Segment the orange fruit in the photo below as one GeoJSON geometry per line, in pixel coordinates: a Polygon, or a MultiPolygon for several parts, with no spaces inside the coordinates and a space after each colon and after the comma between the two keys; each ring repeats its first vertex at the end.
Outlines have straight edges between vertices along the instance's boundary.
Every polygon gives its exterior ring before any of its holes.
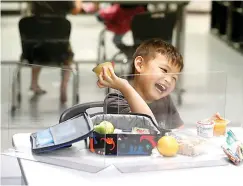
{"type": "Polygon", "coordinates": [[[157,144],[157,148],[160,153],[164,156],[171,157],[176,155],[179,149],[179,145],[175,138],[171,136],[162,136],[164,137],[160,138],[157,144]]]}

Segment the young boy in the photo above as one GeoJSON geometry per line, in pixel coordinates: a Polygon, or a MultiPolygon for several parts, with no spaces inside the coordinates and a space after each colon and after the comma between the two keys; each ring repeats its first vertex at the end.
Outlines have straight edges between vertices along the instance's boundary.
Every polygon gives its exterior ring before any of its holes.
{"type": "Polygon", "coordinates": [[[183,126],[183,122],[180,117],[169,95],[174,90],[178,77],[178,73],[180,73],[183,68],[183,59],[181,55],[172,45],[165,42],[160,39],[151,39],[141,44],[137,49],[134,55],[133,67],[133,72],[134,76],[131,84],[126,80],[116,76],[113,69],[111,68],[104,67],[102,72],[99,76],[99,79],[97,83],[100,88],[105,87],[110,87],[119,91],[116,93],[111,93],[107,95],[104,101],[104,112],[112,114],[125,113],[130,113],[128,112],[147,114],[153,118],[161,128],[168,129],[180,128],[183,126]],[[111,76],[108,75],[107,70],[110,70],[111,76]]]}

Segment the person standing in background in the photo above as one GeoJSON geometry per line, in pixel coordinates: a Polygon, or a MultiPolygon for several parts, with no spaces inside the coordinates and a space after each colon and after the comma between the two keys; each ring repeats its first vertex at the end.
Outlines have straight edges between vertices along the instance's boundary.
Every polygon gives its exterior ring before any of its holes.
{"type": "MultiPolygon", "coordinates": [[[[29,2],[31,15],[43,17],[66,17],[68,13],[70,13],[74,15],[76,15],[80,13],[82,9],[82,1],[80,0],[77,0],[73,1],[35,1],[29,2]]],[[[39,77],[41,69],[41,67],[39,66],[33,66],[32,69],[31,85],[30,88],[35,94],[44,94],[47,92],[41,88],[38,82],[39,77]]],[[[60,99],[61,103],[65,103],[67,100],[67,87],[70,75],[70,71],[65,69],[62,79],[60,90],[60,99]]],[[[68,61],[67,59],[64,63],[64,68],[66,69],[70,69],[70,65],[72,64],[73,58],[73,54],[70,43],[69,42],[69,47],[67,47],[68,61]]]]}

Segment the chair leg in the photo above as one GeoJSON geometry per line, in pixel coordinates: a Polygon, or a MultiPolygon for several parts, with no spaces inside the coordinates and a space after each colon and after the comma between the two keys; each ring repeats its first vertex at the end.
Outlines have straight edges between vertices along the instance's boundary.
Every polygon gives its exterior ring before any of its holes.
{"type": "Polygon", "coordinates": [[[11,114],[14,114],[15,110],[16,112],[17,106],[16,91],[16,86],[17,82],[16,73],[14,72],[12,83],[12,88],[11,97],[12,95],[11,104],[11,114]]]}
{"type": "Polygon", "coordinates": [[[80,79],[79,72],[79,67],[78,63],[75,63],[75,66],[77,74],[76,87],[76,104],[80,103],[79,102],[79,92],[80,81],[79,77],[80,79]]]}
{"type": "Polygon", "coordinates": [[[182,81],[183,77],[180,77],[176,87],[175,91],[177,95],[177,102],[178,106],[181,106],[183,103],[183,99],[182,98],[183,94],[185,91],[182,87],[182,81]]]}
{"type": "Polygon", "coordinates": [[[103,60],[102,58],[103,61],[102,62],[106,61],[107,58],[106,53],[106,48],[105,35],[105,31],[104,29],[103,38],[103,60]]]}
{"type": "Polygon", "coordinates": [[[105,93],[106,95],[110,93],[110,88],[107,88],[105,93]]]}
{"type": "Polygon", "coordinates": [[[102,30],[101,33],[99,35],[99,40],[98,47],[98,51],[97,58],[98,56],[97,62],[97,66],[100,62],[101,60],[101,56],[102,44],[102,40],[101,42],[102,38],[101,39],[102,35],[102,30]]]}
{"type": "Polygon", "coordinates": [[[79,100],[78,95],[78,87],[77,89],[78,85],[78,77],[77,66],[75,70],[73,67],[71,67],[73,75],[73,89],[72,100],[72,104],[75,105],[79,102],[77,102],[77,97],[79,100]]]}
{"type": "Polygon", "coordinates": [[[98,53],[97,65],[101,63],[106,60],[106,56],[105,41],[105,35],[106,29],[104,29],[100,32],[99,36],[98,53]],[[103,51],[103,56],[102,53],[102,49],[103,51]]]}
{"type": "Polygon", "coordinates": [[[19,65],[19,70],[17,74],[17,99],[19,106],[21,102],[22,101],[21,90],[21,84],[22,86],[21,79],[21,65],[19,65]]]}
{"type": "Polygon", "coordinates": [[[18,64],[15,71],[14,71],[12,83],[12,93],[11,110],[11,114],[14,114],[16,110],[20,105],[21,97],[21,92],[20,94],[21,85],[20,87],[21,80],[20,76],[21,64],[18,64]]]}

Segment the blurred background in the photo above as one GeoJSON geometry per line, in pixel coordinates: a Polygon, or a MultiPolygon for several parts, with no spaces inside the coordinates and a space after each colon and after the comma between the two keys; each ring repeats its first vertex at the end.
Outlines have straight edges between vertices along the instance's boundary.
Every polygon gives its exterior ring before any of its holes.
{"type": "MultiPolygon", "coordinates": [[[[217,112],[231,121],[230,126],[243,126],[243,12],[243,1],[141,1],[125,1],[101,1],[97,3],[93,1],[66,1],[59,2],[35,1],[31,2],[23,1],[1,1],[1,151],[12,147],[12,135],[19,133],[29,133],[58,123],[61,113],[66,109],[77,104],[99,101],[103,101],[108,90],[98,88],[96,84],[97,76],[91,71],[98,63],[114,60],[116,73],[121,76],[130,74],[131,56],[138,41],[151,37],[160,37],[176,46],[184,58],[185,68],[180,76],[180,80],[172,97],[187,127],[193,127],[196,121],[210,116],[217,112]],[[119,14],[111,23],[119,25],[109,25],[110,17],[105,15],[106,11],[119,14]],[[114,30],[124,29],[128,25],[130,26],[121,34],[117,34],[114,30]],[[143,17],[139,17],[138,7],[143,7],[143,17]],[[117,42],[115,35],[122,36],[122,43],[117,42]],[[127,25],[123,27],[118,24],[122,20],[127,25]],[[121,4],[120,9],[115,8],[116,3],[121,4]],[[38,78],[38,70],[42,69],[38,78]],[[159,29],[159,34],[153,32],[159,29]],[[36,19],[28,19],[33,16],[36,19]]],[[[1,156],[2,183],[11,184],[21,184],[22,178],[16,159],[1,156]]]]}

